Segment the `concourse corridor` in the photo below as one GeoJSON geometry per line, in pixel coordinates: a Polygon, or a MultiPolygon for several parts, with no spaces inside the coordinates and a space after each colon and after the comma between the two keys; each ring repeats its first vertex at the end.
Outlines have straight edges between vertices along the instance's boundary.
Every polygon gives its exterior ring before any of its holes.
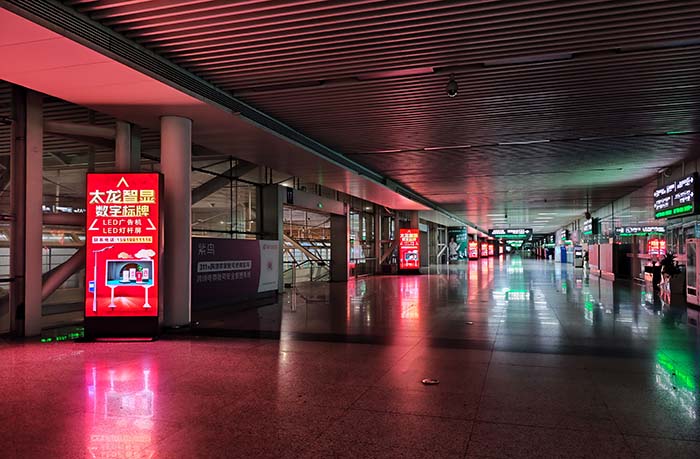
{"type": "Polygon", "coordinates": [[[281,340],[167,336],[153,343],[0,343],[0,416],[5,427],[0,435],[3,458],[100,457],[180,458],[283,457],[331,458],[420,457],[697,457],[700,452],[698,334],[686,324],[686,309],[663,304],[641,286],[595,280],[568,265],[516,257],[492,259],[461,265],[433,267],[430,275],[368,277],[335,284],[312,284],[288,292],[283,299],[281,340]],[[423,378],[439,379],[439,385],[421,385],[423,378]]]}

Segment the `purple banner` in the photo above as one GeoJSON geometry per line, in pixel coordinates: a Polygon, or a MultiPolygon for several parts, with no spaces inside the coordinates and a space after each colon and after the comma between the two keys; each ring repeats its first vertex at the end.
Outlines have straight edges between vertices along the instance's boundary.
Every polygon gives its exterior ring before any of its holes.
{"type": "Polygon", "coordinates": [[[233,303],[237,301],[252,297],[261,292],[276,290],[278,286],[279,260],[279,241],[206,238],[192,238],[192,307],[233,303]]]}

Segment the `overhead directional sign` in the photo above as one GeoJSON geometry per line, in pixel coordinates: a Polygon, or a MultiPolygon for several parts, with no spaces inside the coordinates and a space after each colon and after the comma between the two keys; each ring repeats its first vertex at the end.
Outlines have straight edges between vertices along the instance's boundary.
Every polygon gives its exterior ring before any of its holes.
{"type": "Polygon", "coordinates": [[[523,239],[522,240],[530,239],[533,233],[531,228],[509,228],[507,229],[489,229],[489,235],[495,238],[509,240],[523,239]]]}
{"type": "Polygon", "coordinates": [[[655,218],[672,218],[695,214],[697,207],[696,203],[697,195],[697,191],[698,173],[693,174],[675,181],[655,190],[654,193],[654,206],[655,218]]]}
{"type": "Polygon", "coordinates": [[[615,234],[619,236],[645,236],[653,234],[665,234],[665,227],[661,226],[626,226],[624,227],[615,227],[615,234]]]}

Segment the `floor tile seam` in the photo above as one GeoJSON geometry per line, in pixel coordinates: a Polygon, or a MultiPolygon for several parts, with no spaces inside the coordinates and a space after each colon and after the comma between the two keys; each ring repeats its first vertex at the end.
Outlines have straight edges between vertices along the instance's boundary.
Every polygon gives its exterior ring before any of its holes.
{"type": "MultiPolygon", "coordinates": [[[[482,381],[475,413],[475,420],[479,417],[481,406],[483,402],[486,385],[487,381],[493,358],[493,354],[494,350],[492,348],[491,352],[491,356],[487,365],[485,373],[482,381]]],[[[476,421],[473,421],[467,438],[464,454],[465,458],[468,454],[472,436],[476,425],[476,421]]]]}
{"type": "Polygon", "coordinates": [[[558,431],[565,431],[573,433],[585,433],[618,436],[625,436],[621,433],[609,433],[587,429],[580,429],[563,426],[550,426],[527,424],[512,422],[493,421],[480,419],[476,418],[473,422],[476,424],[484,424],[508,426],[523,427],[535,429],[542,429],[555,432],[558,431]]]}
{"type": "Polygon", "coordinates": [[[601,392],[599,387],[594,382],[593,386],[597,396],[602,402],[613,424],[619,435],[621,435],[624,443],[628,451],[633,457],[637,457],[633,448],[629,441],[625,436],[623,431],[621,427],[613,413],[607,401],[604,396],[601,392]]]}
{"type": "Polygon", "coordinates": [[[350,410],[355,411],[361,411],[379,414],[392,414],[410,416],[421,418],[438,419],[452,421],[459,421],[472,422],[476,420],[476,415],[473,417],[464,417],[446,416],[426,414],[409,412],[392,410],[386,410],[367,408],[351,407],[350,410]]]}
{"type": "Polygon", "coordinates": [[[657,440],[666,440],[679,441],[691,443],[695,444],[700,448],[700,439],[694,440],[686,438],[678,437],[667,436],[652,434],[631,434],[623,433],[622,435],[625,437],[631,437],[637,439],[649,439],[649,438],[657,440]]]}

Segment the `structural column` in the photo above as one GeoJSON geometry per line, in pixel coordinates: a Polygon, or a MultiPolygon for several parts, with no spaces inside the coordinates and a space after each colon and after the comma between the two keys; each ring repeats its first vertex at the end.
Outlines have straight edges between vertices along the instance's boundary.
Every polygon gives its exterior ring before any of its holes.
{"type": "Polygon", "coordinates": [[[278,292],[282,292],[284,288],[283,253],[284,244],[283,215],[283,203],[286,198],[285,193],[285,188],[278,185],[273,184],[261,186],[260,195],[258,200],[257,221],[257,231],[261,233],[263,239],[268,240],[276,240],[279,244],[279,256],[278,271],[279,275],[278,284],[278,292]]]}
{"type": "Polygon", "coordinates": [[[140,131],[138,127],[127,122],[121,121],[117,121],[116,125],[115,148],[115,170],[118,172],[137,172],[140,170],[141,150],[141,146],[140,131]]]}
{"type": "Polygon", "coordinates": [[[376,275],[381,273],[381,265],[380,261],[382,256],[382,230],[381,224],[382,222],[383,210],[381,206],[375,204],[374,209],[375,210],[374,215],[374,237],[375,267],[374,271],[376,275]]]}
{"type": "Polygon", "coordinates": [[[332,214],[330,218],[331,228],[331,255],[330,278],[332,282],[348,281],[349,249],[349,229],[348,206],[346,203],[344,215],[340,215],[332,214]]]}
{"type": "Polygon", "coordinates": [[[164,289],[163,322],[165,326],[173,327],[190,325],[191,317],[191,186],[191,119],[174,116],[163,116],[161,120],[161,171],[164,175],[165,186],[164,195],[165,241],[162,268],[164,272],[164,289]]]}
{"type": "Polygon", "coordinates": [[[22,87],[12,85],[12,119],[10,153],[10,173],[11,213],[13,217],[11,225],[10,252],[10,276],[13,280],[10,285],[10,300],[9,307],[10,331],[14,334],[24,334],[24,323],[18,323],[17,313],[24,303],[24,283],[25,229],[26,159],[26,90],[22,87]]]}
{"type": "Polygon", "coordinates": [[[42,234],[43,176],[43,95],[28,90],[26,108],[26,160],[25,183],[25,246],[24,250],[25,312],[24,332],[26,336],[32,336],[39,335],[41,331],[42,307],[42,234]]]}

